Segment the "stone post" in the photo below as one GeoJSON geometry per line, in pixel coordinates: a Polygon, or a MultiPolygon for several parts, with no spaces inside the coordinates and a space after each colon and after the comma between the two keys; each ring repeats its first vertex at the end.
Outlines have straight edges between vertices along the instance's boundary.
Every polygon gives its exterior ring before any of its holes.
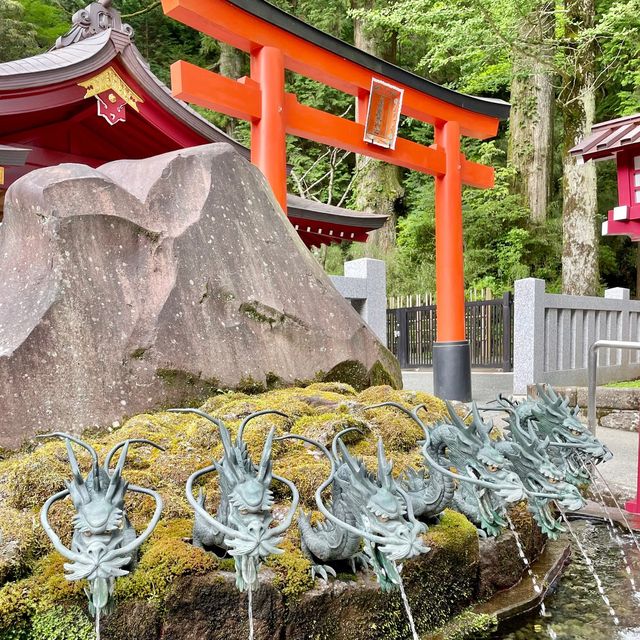
{"type": "Polygon", "coordinates": [[[541,279],[528,278],[515,281],[514,294],[514,344],[513,393],[517,395],[526,394],[528,385],[540,380],[544,367],[544,309],[545,281],[541,279]]]}
{"type": "Polygon", "coordinates": [[[341,294],[349,300],[383,345],[387,346],[387,330],[386,313],[387,309],[386,288],[386,265],[384,261],[368,258],[363,258],[344,263],[344,276],[331,276],[331,280],[341,294]]]}
{"type": "MultiPolygon", "coordinates": [[[[609,339],[616,340],[631,340],[635,339],[630,336],[630,314],[628,309],[621,310],[618,320],[616,330],[616,335],[609,336],[609,339]]],[[[609,353],[609,362],[626,366],[630,363],[632,353],[628,350],[616,350],[609,353]]],[[[605,299],[630,300],[630,292],[629,288],[618,287],[605,290],[604,295],[605,299]]]]}

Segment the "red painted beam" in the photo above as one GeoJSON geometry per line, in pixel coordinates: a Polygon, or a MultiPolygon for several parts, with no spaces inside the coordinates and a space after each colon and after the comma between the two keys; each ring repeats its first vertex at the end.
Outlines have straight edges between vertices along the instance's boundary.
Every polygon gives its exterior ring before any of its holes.
{"type": "Polygon", "coordinates": [[[30,146],[31,150],[28,157],[28,164],[40,167],[45,167],[52,166],[64,163],[78,163],[87,165],[95,168],[104,163],[104,159],[98,159],[82,155],[62,152],[49,149],[30,146]]]}
{"type": "Polygon", "coordinates": [[[238,118],[249,120],[261,118],[261,100],[260,89],[257,83],[248,78],[234,80],[201,68],[185,61],[177,61],[171,65],[171,82],[173,95],[178,98],[238,118]]]}
{"type": "MultiPolygon", "coordinates": [[[[363,142],[364,125],[328,113],[299,103],[295,95],[287,93],[285,104],[286,131],[291,134],[372,157],[425,173],[440,175],[444,173],[444,153],[435,147],[427,147],[399,137],[394,151],[363,142]]],[[[171,76],[174,95],[180,99],[213,109],[231,116],[257,122],[262,114],[260,85],[253,80],[245,78],[240,81],[232,80],[180,60],[171,66],[171,76]]],[[[461,156],[463,184],[481,188],[491,188],[494,183],[493,168],[469,161],[461,156]]]]}
{"type": "Polygon", "coordinates": [[[248,52],[260,46],[278,47],[283,52],[286,68],[355,96],[363,91],[369,92],[373,75],[405,90],[402,112],[411,117],[434,124],[452,120],[459,121],[462,135],[483,139],[496,136],[498,123],[496,118],[472,112],[425,94],[417,90],[389,79],[325,49],[312,44],[301,38],[242,10],[223,0],[161,0],[165,14],[216,39],[248,52]]]}
{"type": "Polygon", "coordinates": [[[493,188],[495,181],[494,168],[489,166],[470,161],[462,154],[460,155],[461,167],[462,183],[469,186],[480,188],[493,188]]]}
{"type": "Polygon", "coordinates": [[[365,155],[414,170],[435,175],[443,175],[445,168],[445,159],[442,151],[401,138],[397,138],[395,150],[387,149],[364,142],[364,125],[334,115],[299,103],[295,95],[287,94],[285,105],[286,113],[287,133],[328,145],[365,155]]]}

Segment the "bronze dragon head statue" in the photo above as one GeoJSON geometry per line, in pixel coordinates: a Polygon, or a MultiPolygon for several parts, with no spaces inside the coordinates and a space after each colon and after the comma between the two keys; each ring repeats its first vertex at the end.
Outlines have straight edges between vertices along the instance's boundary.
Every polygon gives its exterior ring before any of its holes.
{"type": "Polygon", "coordinates": [[[366,558],[375,573],[382,590],[387,591],[397,588],[401,581],[397,563],[429,550],[423,543],[421,535],[426,529],[425,525],[417,521],[413,513],[410,497],[396,482],[392,475],[392,464],[386,457],[382,440],[378,440],[377,449],[378,469],[375,475],[370,473],[362,461],[353,457],[342,440],[342,435],[358,429],[348,428],[335,435],[331,453],[323,445],[302,436],[289,435],[284,437],[295,438],[315,445],[325,454],[331,465],[331,475],[316,489],[315,498],[319,511],[338,529],[351,534],[351,540],[355,537],[362,539],[366,558]],[[331,486],[336,487],[340,495],[341,504],[353,521],[339,517],[338,509],[326,507],[322,495],[323,491],[331,486]]]}
{"type": "Polygon", "coordinates": [[[156,491],[130,484],[121,477],[130,444],[147,444],[163,451],[163,448],[146,439],[130,439],[115,445],[108,453],[101,467],[96,450],[91,445],[71,435],[57,432],[38,437],[58,437],[64,439],[72,473],[72,479],[66,483],[66,489],[55,494],[46,501],[40,513],[41,524],[58,552],[68,561],[64,566],[67,580],[87,579],[89,587],[85,590],[89,599],[90,612],[99,620],[101,612],[108,612],[112,606],[115,579],[128,573],[135,567],[137,550],[150,535],[159,521],[163,504],[160,496],[156,491]],[[145,531],[138,537],[126,514],[124,500],[127,491],[148,495],[155,500],[155,511],[145,531]],[[65,546],[49,523],[48,516],[51,505],[70,496],[76,512],[73,522],[74,530],[70,549],[65,546]],[[92,456],[92,468],[85,479],[82,474],[71,443],[81,446],[92,456]],[[121,449],[116,468],[111,472],[110,466],[113,455],[121,449]]]}
{"type": "Polygon", "coordinates": [[[187,481],[186,496],[195,512],[194,537],[195,546],[219,548],[234,557],[236,572],[236,585],[240,591],[257,588],[259,566],[268,555],[284,553],[279,546],[285,532],[291,524],[299,501],[299,492],[292,482],[273,473],[271,455],[275,429],[271,429],[266,439],[259,464],[254,464],[250,457],[243,435],[248,422],[261,415],[272,414],[289,417],[280,412],[271,410],[255,412],[246,417],[240,426],[234,444],[227,428],[222,421],[196,409],[175,409],[171,411],[194,413],[209,420],[218,426],[223,448],[223,457],[211,465],[192,474],[187,481]],[[193,486],[196,480],[211,472],[218,472],[221,497],[216,516],[212,516],[204,507],[204,494],[202,490],[197,500],[193,494],[193,486]],[[284,483],[292,493],[292,504],[287,514],[279,525],[274,526],[272,484],[273,480],[284,483]]]}

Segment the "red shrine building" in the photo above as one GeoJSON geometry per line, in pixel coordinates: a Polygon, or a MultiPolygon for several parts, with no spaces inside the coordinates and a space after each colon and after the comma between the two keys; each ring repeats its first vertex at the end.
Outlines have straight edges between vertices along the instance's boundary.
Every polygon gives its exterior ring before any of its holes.
{"type": "Polygon", "coordinates": [[[618,193],[619,204],[608,212],[607,220],[602,225],[602,235],[627,235],[634,241],[640,241],[640,114],[619,118],[594,125],[591,134],[583,141],[569,152],[583,161],[593,160],[597,161],[615,158],[617,165],[618,193]]]}
{"type": "MultiPolygon", "coordinates": [[[[110,6],[109,0],[93,3],[73,16],[73,25],[69,32],[58,39],[51,51],[28,58],[0,64],[0,220],[4,192],[16,179],[34,169],[64,163],[80,163],[95,167],[114,160],[144,158],[183,148],[215,142],[227,142],[249,160],[251,152],[198,114],[185,103],[172,97],[170,90],[154,75],[133,42],[133,29],[121,20],[119,12],[110,6]]],[[[288,194],[286,200],[287,215],[308,247],[343,241],[366,241],[368,232],[382,227],[388,216],[355,212],[288,194]]]]}

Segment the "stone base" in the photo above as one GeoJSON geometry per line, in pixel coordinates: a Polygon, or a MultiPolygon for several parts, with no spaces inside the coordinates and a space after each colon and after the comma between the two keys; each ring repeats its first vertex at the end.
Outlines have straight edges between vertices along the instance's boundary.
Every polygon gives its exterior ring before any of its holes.
{"type": "MultiPolygon", "coordinates": [[[[339,574],[339,579],[325,583],[318,580],[314,589],[295,599],[286,598],[275,586],[274,574],[264,567],[260,576],[261,585],[252,598],[256,640],[307,640],[312,637],[328,640],[394,640],[411,637],[399,593],[382,593],[372,574],[339,574]]],[[[472,527],[454,528],[444,536],[436,527],[428,542],[433,550],[404,564],[403,574],[405,586],[419,633],[425,633],[441,626],[480,598],[487,598],[498,590],[513,586],[521,580],[524,569],[519,559],[513,533],[505,533],[496,539],[478,540],[472,527]]],[[[248,636],[247,595],[236,592],[233,573],[215,572],[204,576],[178,577],[163,603],[125,602],[103,623],[103,640],[122,640],[127,637],[142,640],[245,640],[248,636]]],[[[535,526],[526,526],[520,533],[530,559],[538,558],[545,541],[535,526]]]]}

